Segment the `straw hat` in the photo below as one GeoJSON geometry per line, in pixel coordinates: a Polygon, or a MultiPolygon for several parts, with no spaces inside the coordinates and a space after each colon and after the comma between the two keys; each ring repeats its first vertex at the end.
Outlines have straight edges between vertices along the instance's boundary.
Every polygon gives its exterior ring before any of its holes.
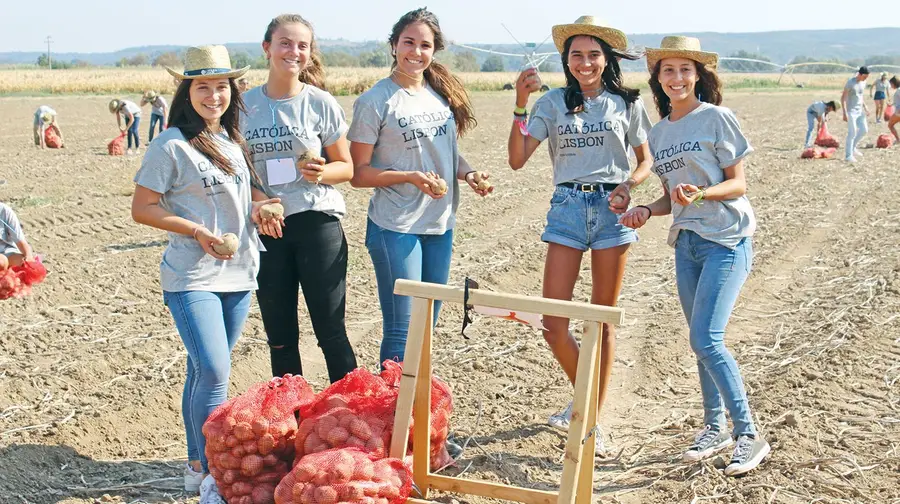
{"type": "Polygon", "coordinates": [[[120,107],[122,103],[118,99],[114,99],[110,101],[108,105],[110,113],[115,113],[120,107]]]}
{"type": "Polygon", "coordinates": [[[41,121],[44,123],[48,123],[52,121],[52,116],[53,115],[48,112],[44,112],[40,117],[41,121]]]}
{"type": "Polygon", "coordinates": [[[146,92],[144,96],[146,100],[151,101],[156,99],[158,95],[158,93],[152,90],[146,92]]]}
{"type": "Polygon", "coordinates": [[[648,69],[652,72],[658,62],[665,58],[683,58],[692,60],[711,67],[714,69],[717,67],[718,59],[717,53],[702,51],[699,39],[693,37],[679,36],[667,36],[663,38],[660,48],[647,48],[646,53],[648,69]]]}
{"type": "Polygon", "coordinates": [[[623,50],[627,49],[628,43],[625,33],[617,29],[610,27],[602,20],[594,16],[589,16],[585,15],[578,18],[575,22],[570,24],[556,25],[552,27],[552,36],[558,51],[562,54],[566,40],[576,35],[585,35],[594,36],[604,41],[612,47],[616,49],[623,50]]]}
{"type": "Polygon", "coordinates": [[[191,79],[215,77],[222,78],[236,78],[241,76],[251,67],[247,66],[241,69],[232,69],[229,55],[226,47],[221,45],[211,45],[207,46],[191,47],[186,50],[184,61],[185,72],[178,72],[168,67],[164,67],[171,75],[179,79],[191,79]]]}

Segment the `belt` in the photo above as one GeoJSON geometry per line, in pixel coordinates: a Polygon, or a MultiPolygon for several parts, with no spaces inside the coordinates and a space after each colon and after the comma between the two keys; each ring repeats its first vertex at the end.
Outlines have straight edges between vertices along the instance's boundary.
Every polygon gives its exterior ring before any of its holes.
{"type": "Polygon", "coordinates": [[[607,192],[613,191],[619,184],[609,183],[598,183],[590,184],[570,182],[565,182],[557,185],[585,192],[595,192],[600,190],[601,188],[607,192]]]}

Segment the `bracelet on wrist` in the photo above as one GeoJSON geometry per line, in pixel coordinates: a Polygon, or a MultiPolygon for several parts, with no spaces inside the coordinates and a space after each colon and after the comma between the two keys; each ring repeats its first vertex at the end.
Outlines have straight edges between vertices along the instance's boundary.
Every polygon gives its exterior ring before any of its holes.
{"type": "Polygon", "coordinates": [[[650,207],[646,205],[639,205],[635,208],[644,208],[648,210],[648,218],[652,216],[652,211],[650,207]]]}
{"type": "Polygon", "coordinates": [[[527,109],[523,107],[516,107],[514,110],[514,115],[520,116],[524,116],[527,115],[527,109]]]}

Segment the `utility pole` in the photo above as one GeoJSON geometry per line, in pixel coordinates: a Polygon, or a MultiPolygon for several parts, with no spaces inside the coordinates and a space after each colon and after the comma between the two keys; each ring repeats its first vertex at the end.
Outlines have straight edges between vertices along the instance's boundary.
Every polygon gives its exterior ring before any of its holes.
{"type": "Polygon", "coordinates": [[[48,69],[52,69],[51,51],[50,48],[52,41],[51,37],[49,35],[46,37],[47,49],[47,53],[48,69]]]}

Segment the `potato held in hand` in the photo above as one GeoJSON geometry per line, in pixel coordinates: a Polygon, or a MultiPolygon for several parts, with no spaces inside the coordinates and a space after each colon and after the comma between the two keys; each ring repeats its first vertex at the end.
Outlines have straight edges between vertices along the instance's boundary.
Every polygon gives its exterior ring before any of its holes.
{"type": "Polygon", "coordinates": [[[278,203],[270,203],[260,207],[260,217],[263,219],[267,219],[282,218],[284,215],[284,208],[282,204],[278,203]]]}
{"type": "Polygon", "coordinates": [[[239,249],[239,241],[237,236],[232,233],[226,233],[220,237],[224,242],[221,244],[213,244],[212,247],[215,252],[223,256],[229,256],[234,254],[239,249]]]}
{"type": "Polygon", "coordinates": [[[434,174],[429,174],[428,176],[432,181],[430,185],[433,193],[439,196],[446,194],[448,190],[448,186],[446,182],[438,176],[434,174]]]}

